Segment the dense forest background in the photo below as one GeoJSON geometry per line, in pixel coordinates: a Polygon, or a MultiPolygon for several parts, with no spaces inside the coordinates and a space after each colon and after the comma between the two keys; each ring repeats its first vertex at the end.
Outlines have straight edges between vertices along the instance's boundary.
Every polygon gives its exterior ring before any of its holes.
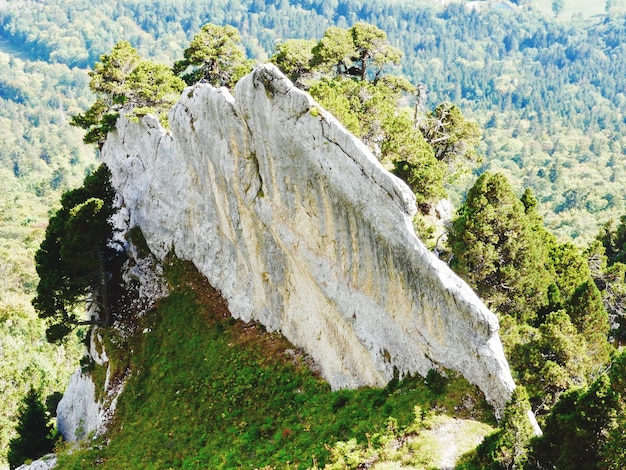
{"type": "Polygon", "coordinates": [[[291,38],[320,38],[331,24],[347,28],[358,20],[376,24],[405,55],[399,70],[414,83],[424,83],[428,89],[428,108],[449,100],[483,127],[482,163],[474,172],[450,183],[450,191],[457,207],[478,175],[490,170],[504,173],[521,195],[522,188],[532,187],[546,226],[562,240],[585,245],[608,219],[617,219],[625,212],[626,96],[626,15],[617,0],[577,14],[574,0],[557,13],[549,1],[463,2],[446,5],[425,1],[305,0],[123,1],[0,1],[0,177],[0,393],[5,397],[0,406],[0,456],[4,455],[19,400],[33,384],[46,395],[62,389],[79,353],[78,338],[60,347],[49,345],[29,303],[37,283],[33,259],[51,212],[57,208],[60,193],[77,185],[97,163],[96,149],[82,144],[82,132],[68,125],[71,116],[85,110],[92,101],[87,71],[120,40],[127,40],[145,57],[172,65],[204,23],[230,24],[238,28],[249,56],[263,61],[273,54],[276,44],[291,38]]]}

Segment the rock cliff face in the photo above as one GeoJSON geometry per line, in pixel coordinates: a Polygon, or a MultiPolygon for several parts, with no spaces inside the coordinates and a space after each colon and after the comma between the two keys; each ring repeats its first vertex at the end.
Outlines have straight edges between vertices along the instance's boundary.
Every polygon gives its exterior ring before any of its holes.
{"type": "Polygon", "coordinates": [[[97,401],[95,395],[96,387],[90,376],[83,373],[79,368],[72,376],[62,399],[59,403],[57,409],[57,427],[59,431],[67,441],[74,442],[83,439],[91,433],[97,431],[103,424],[102,402],[97,401]]]}
{"type": "Polygon", "coordinates": [[[114,184],[130,214],[130,225],[141,229],[153,253],[162,258],[172,249],[179,258],[191,260],[227,300],[234,317],[258,321],[271,330],[277,330],[312,356],[333,388],[387,384],[396,370],[402,375],[416,372],[423,375],[438,365],[459,371],[469,380],[479,386],[496,409],[501,409],[515,387],[498,336],[498,321],[467,285],[424,248],[412,229],[411,217],[415,212],[414,196],[406,185],[383,169],[367,148],[313,101],[311,97],[295,87],[273,66],[262,66],[240,81],[232,94],[203,83],[187,88],[170,114],[171,133],[163,129],[154,118],[146,117],[138,124],[121,119],[103,147],[102,157],[112,171],[114,184]]]}
{"type": "MultiPolygon", "coordinates": [[[[104,383],[96,384],[89,372],[84,373],[81,367],[73,374],[62,398],[57,407],[57,428],[66,440],[72,442],[81,440],[92,434],[97,435],[103,433],[114,414],[119,396],[123,391],[127,374],[112,378],[110,365],[99,330],[96,328],[91,331],[89,345],[85,353],[98,366],[107,368],[104,383]]],[[[168,291],[161,266],[151,256],[143,257],[131,243],[127,248],[128,259],[122,268],[122,276],[127,296],[128,305],[135,315],[142,316],[153,307],[157,300],[166,296],[168,291]]],[[[122,208],[113,222],[122,233],[128,229],[128,211],[122,208]]],[[[135,332],[128,329],[128,324],[116,322],[113,326],[120,340],[131,335],[135,332]]]]}

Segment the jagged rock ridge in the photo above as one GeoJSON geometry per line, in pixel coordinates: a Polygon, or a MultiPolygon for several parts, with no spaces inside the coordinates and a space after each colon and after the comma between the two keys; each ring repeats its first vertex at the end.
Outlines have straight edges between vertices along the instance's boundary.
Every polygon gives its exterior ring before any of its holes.
{"type": "Polygon", "coordinates": [[[103,147],[102,156],[112,171],[113,182],[130,214],[130,224],[141,229],[151,250],[162,259],[172,248],[178,257],[191,261],[224,296],[233,315],[244,320],[257,320],[271,330],[277,330],[312,356],[333,388],[386,384],[395,374],[425,373],[437,365],[460,371],[467,379],[479,386],[496,409],[502,409],[514,386],[498,335],[498,321],[468,286],[424,247],[413,232],[411,217],[415,212],[414,196],[405,184],[382,168],[363,143],[346,131],[333,117],[321,109],[309,95],[293,86],[273,65],[258,67],[238,83],[233,94],[203,83],[187,88],[169,115],[171,133],[150,116],[137,123],[121,119],[103,147]]]}

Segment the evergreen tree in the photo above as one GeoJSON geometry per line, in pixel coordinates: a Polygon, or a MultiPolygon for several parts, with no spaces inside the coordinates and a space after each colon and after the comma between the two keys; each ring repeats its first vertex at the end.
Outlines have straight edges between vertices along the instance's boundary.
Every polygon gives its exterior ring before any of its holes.
{"type": "Polygon", "coordinates": [[[390,64],[399,64],[403,54],[399,49],[390,45],[385,32],[371,24],[359,22],[347,30],[334,26],[327,29],[324,36],[312,50],[313,57],[311,63],[316,68],[324,72],[333,72],[337,76],[341,75],[354,77],[364,81],[368,79],[375,83],[382,77],[386,66],[390,64]]]}
{"type": "Polygon", "coordinates": [[[453,255],[451,266],[474,287],[479,295],[495,310],[515,317],[522,321],[532,320],[539,309],[548,303],[547,293],[551,280],[549,269],[548,250],[532,219],[527,216],[523,203],[518,199],[505,176],[498,174],[484,173],[469,191],[465,202],[460,208],[450,230],[449,241],[453,255]]]}
{"type": "Polygon", "coordinates": [[[591,280],[591,273],[587,261],[578,248],[569,243],[558,244],[552,236],[549,242],[550,250],[549,254],[553,269],[555,282],[563,299],[569,300],[579,286],[591,280]]]}
{"type": "Polygon", "coordinates": [[[601,242],[605,250],[605,254],[609,265],[618,262],[623,262],[626,258],[626,214],[620,218],[620,223],[616,225],[615,220],[611,219],[603,225],[596,239],[601,242]]]}
{"type": "Polygon", "coordinates": [[[169,109],[178,98],[185,85],[168,67],[147,61],[142,61],[139,55],[127,41],[121,41],[115,45],[110,54],[103,55],[90,74],[90,89],[97,96],[94,104],[84,113],[73,116],[71,124],[86,130],[84,142],[102,145],[109,131],[113,130],[123,108],[129,112],[128,118],[153,113],[157,114],[169,109]]]}
{"type": "Polygon", "coordinates": [[[321,40],[313,47],[312,51],[313,57],[311,63],[314,67],[324,72],[333,72],[337,75],[348,75],[350,67],[352,67],[352,61],[356,51],[352,38],[348,30],[334,26],[330,26],[325,32],[321,40]]]}
{"type": "Polygon", "coordinates": [[[34,460],[44,455],[53,451],[55,441],[51,435],[52,427],[45,407],[41,400],[40,395],[35,389],[31,388],[24,398],[20,407],[18,417],[16,428],[17,436],[10,441],[7,457],[11,470],[17,467],[27,460],[34,460]]]}
{"type": "Polygon", "coordinates": [[[549,313],[538,329],[528,325],[521,325],[508,332],[506,339],[509,362],[515,372],[517,380],[527,388],[534,409],[537,413],[544,414],[555,404],[561,394],[573,387],[585,386],[594,371],[594,361],[587,342],[578,332],[567,314],[563,311],[549,313]]]}
{"type": "Polygon", "coordinates": [[[86,179],[83,187],[66,193],[62,197],[62,206],[50,220],[45,238],[35,256],[36,266],[40,279],[33,304],[40,317],[48,320],[47,337],[49,341],[61,341],[75,326],[96,324],[104,326],[110,325],[113,319],[110,288],[112,280],[111,271],[120,254],[110,245],[114,232],[109,219],[114,212],[113,205],[114,192],[110,184],[110,172],[104,164],[86,179]],[[81,320],[75,309],[87,301],[95,305],[100,315],[97,319],[81,320]]]}
{"type": "Polygon", "coordinates": [[[481,130],[477,122],[467,120],[462,114],[458,107],[450,103],[442,103],[421,122],[420,128],[426,140],[434,149],[436,158],[451,165],[456,161],[479,161],[477,150],[482,134],[481,130]]]}
{"type": "Polygon", "coordinates": [[[363,140],[384,165],[408,184],[415,194],[421,211],[428,213],[433,204],[445,196],[444,179],[455,171],[454,167],[462,160],[467,161],[478,160],[476,149],[481,134],[477,123],[465,119],[457,107],[447,104],[439,106],[437,117],[427,120],[429,125],[418,129],[408,110],[401,107],[400,102],[416,92],[416,88],[404,78],[383,74],[386,66],[399,63],[403,53],[388,43],[386,33],[375,26],[365,23],[357,23],[348,30],[334,26],[327,29],[322,39],[309,50],[310,41],[290,40],[277,47],[277,53],[271,58],[298,86],[307,87],[312,96],[342,122],[348,130],[363,140]]]}
{"type": "Polygon", "coordinates": [[[562,396],[546,420],[543,430],[543,436],[535,440],[532,445],[531,460],[533,468],[556,468],[566,470],[588,470],[604,468],[601,455],[608,435],[615,427],[620,395],[613,390],[608,374],[603,374],[587,389],[570,391],[562,396]]]}
{"type": "Polygon", "coordinates": [[[376,83],[341,76],[331,79],[323,79],[312,84],[309,92],[321,105],[336,117],[354,134],[363,140],[384,165],[408,184],[414,192],[418,203],[425,212],[430,205],[445,196],[444,182],[445,174],[445,166],[435,158],[433,151],[421,134],[419,130],[414,128],[409,111],[400,109],[398,104],[405,92],[413,89],[409,82],[400,78],[385,76],[376,83]]]}
{"type": "Polygon", "coordinates": [[[368,75],[368,69],[375,69],[373,73],[373,82],[376,83],[383,73],[385,68],[388,64],[399,64],[403,54],[401,50],[389,44],[386,33],[377,27],[369,23],[359,22],[352,26],[348,31],[351,37],[355,50],[352,58],[353,67],[349,71],[350,74],[360,77],[361,80],[365,80],[368,75]]]}
{"type": "Polygon", "coordinates": [[[185,50],[183,59],[176,62],[173,68],[175,74],[179,76],[189,85],[205,80],[215,86],[234,86],[237,80],[249,72],[251,68],[250,64],[246,59],[246,54],[237,29],[229,25],[219,26],[209,23],[204,25],[185,50]]]}
{"type": "Polygon", "coordinates": [[[594,241],[587,250],[588,264],[593,267],[592,272],[594,281],[601,292],[603,302],[609,316],[612,338],[618,345],[626,340],[626,266],[623,262],[626,257],[625,243],[626,239],[626,216],[622,216],[618,227],[612,219],[604,225],[594,241]]]}
{"type": "Polygon", "coordinates": [[[610,358],[612,349],[608,341],[608,337],[610,329],[608,315],[604,307],[601,295],[595,284],[590,280],[580,285],[575,291],[567,308],[568,313],[573,323],[582,336],[586,339],[593,354],[594,363],[599,367],[606,364],[610,358]]]}
{"type": "Polygon", "coordinates": [[[141,59],[138,54],[127,41],[121,41],[116,44],[110,54],[101,55],[99,62],[95,64],[94,70],[89,73],[91,78],[90,89],[96,96],[96,101],[86,112],[72,117],[71,125],[88,130],[84,138],[85,143],[96,143],[100,145],[105,141],[107,133],[114,128],[120,111],[127,100],[128,90],[127,78],[141,59]]]}
{"type": "Polygon", "coordinates": [[[311,72],[313,57],[313,48],[316,44],[315,40],[295,39],[291,39],[277,45],[275,54],[269,60],[279,67],[283,73],[295,83],[299,84],[298,81],[311,72]]]}
{"type": "Polygon", "coordinates": [[[531,409],[525,387],[517,387],[505,409],[503,418],[500,424],[500,430],[491,435],[486,437],[476,450],[477,463],[483,470],[491,469],[495,470],[504,468],[511,469],[522,468],[527,461],[527,448],[534,434],[534,430],[529,419],[529,413],[531,409]]]}
{"type": "Polygon", "coordinates": [[[185,83],[179,78],[174,75],[170,68],[162,64],[158,64],[148,61],[140,61],[128,76],[127,80],[129,91],[127,92],[126,103],[134,107],[140,107],[147,108],[151,111],[162,109],[167,109],[177,101],[181,92],[185,88],[185,83]]]}
{"type": "Polygon", "coordinates": [[[615,418],[612,423],[608,426],[604,441],[600,451],[601,460],[608,470],[621,470],[626,468],[626,433],[626,351],[623,351],[613,359],[609,373],[612,391],[618,395],[618,401],[615,410],[615,418]]]}
{"type": "Polygon", "coordinates": [[[609,316],[611,327],[611,336],[618,345],[626,342],[626,265],[620,262],[613,264],[600,274],[595,280],[597,286],[601,289],[603,302],[609,316]]]}

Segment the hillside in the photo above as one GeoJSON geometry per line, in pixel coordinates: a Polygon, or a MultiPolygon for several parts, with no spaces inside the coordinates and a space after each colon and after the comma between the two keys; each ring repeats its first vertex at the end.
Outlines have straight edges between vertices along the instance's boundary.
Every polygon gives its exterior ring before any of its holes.
{"type": "MultiPolygon", "coordinates": [[[[354,439],[363,446],[371,439],[372,448],[386,448],[388,442],[406,434],[410,439],[394,451],[387,449],[378,457],[402,460],[407,465],[430,465],[436,463],[437,454],[431,452],[438,442],[429,436],[430,428],[438,429],[441,424],[434,416],[440,414],[481,421],[467,428],[463,435],[470,442],[489,432],[493,418],[474,387],[459,377],[446,381],[447,394],[416,377],[392,383],[386,388],[331,392],[328,384],[310,369],[311,361],[301,350],[296,349],[277,334],[266,333],[258,324],[235,321],[225,307],[225,303],[192,266],[172,259],[164,267],[172,293],[141,319],[133,319],[120,330],[135,333],[122,339],[115,331],[103,334],[105,348],[109,353],[109,363],[94,368],[92,374],[102,388],[105,370],[110,364],[112,377],[128,377],[110,431],[99,438],[85,442],[80,450],[60,456],[58,468],[118,468],[130,465],[134,468],[232,468],[244,466],[267,468],[319,468],[351,453],[334,443],[354,439]]],[[[464,446],[459,438],[459,455],[464,446]]],[[[358,453],[352,447],[353,459],[358,453]]]]}
{"type": "MultiPolygon", "coordinates": [[[[33,384],[46,395],[62,390],[77,359],[82,330],[63,346],[50,346],[30,304],[37,282],[33,259],[50,215],[58,208],[61,192],[79,185],[84,175],[95,168],[98,151],[81,143],[82,132],[67,125],[71,116],[87,109],[93,98],[88,89],[90,67],[119,40],[127,39],[145,56],[172,65],[204,21],[232,24],[240,29],[249,56],[262,60],[272,55],[278,42],[294,37],[319,38],[331,23],[346,27],[361,19],[384,27],[393,43],[406,54],[400,67],[413,83],[424,82],[428,88],[428,110],[449,99],[461,107],[465,115],[479,121],[484,131],[482,164],[468,173],[447,181],[446,187],[457,208],[480,173],[499,170],[508,176],[518,197],[526,187],[533,187],[544,222],[563,241],[572,241],[584,248],[607,219],[618,219],[624,212],[624,141],[623,50],[625,17],[618,4],[606,16],[587,9],[584,16],[571,16],[576,2],[566,2],[566,9],[554,21],[549,2],[527,2],[513,14],[495,9],[471,12],[453,3],[444,9],[436,2],[283,1],[279,2],[236,1],[222,2],[147,2],[139,1],[104,4],[32,1],[28,10],[18,1],[1,2],[0,10],[0,122],[5,136],[0,149],[0,172],[4,181],[0,189],[0,344],[2,348],[2,388],[5,398],[0,406],[0,448],[2,456],[11,435],[19,400],[33,384]],[[544,13],[538,14],[535,3],[540,3],[544,13]]],[[[596,280],[608,305],[614,305],[611,319],[620,319],[620,263],[596,280]]],[[[522,348],[514,337],[518,363],[535,350],[522,348]]]]}

